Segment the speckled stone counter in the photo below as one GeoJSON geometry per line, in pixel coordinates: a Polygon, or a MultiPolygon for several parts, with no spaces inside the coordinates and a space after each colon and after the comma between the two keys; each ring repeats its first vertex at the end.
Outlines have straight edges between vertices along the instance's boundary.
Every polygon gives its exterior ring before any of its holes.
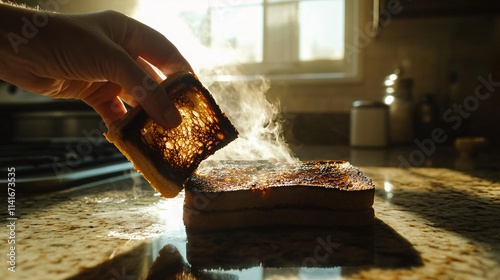
{"type": "Polygon", "coordinates": [[[2,213],[2,260],[0,279],[145,279],[152,264],[155,270],[150,279],[170,279],[165,275],[181,272],[195,279],[331,279],[339,275],[344,279],[500,279],[500,174],[494,170],[472,171],[458,171],[442,168],[417,168],[405,169],[385,167],[361,167],[365,174],[372,178],[377,186],[375,202],[376,220],[373,228],[358,232],[328,229],[288,229],[251,232],[251,231],[216,234],[186,234],[182,222],[182,195],[173,199],[161,199],[140,177],[134,176],[115,181],[104,182],[99,186],[33,196],[16,194],[16,272],[8,272],[7,217],[2,213]],[[162,258],[157,260],[158,252],[162,252],[162,258]]]}

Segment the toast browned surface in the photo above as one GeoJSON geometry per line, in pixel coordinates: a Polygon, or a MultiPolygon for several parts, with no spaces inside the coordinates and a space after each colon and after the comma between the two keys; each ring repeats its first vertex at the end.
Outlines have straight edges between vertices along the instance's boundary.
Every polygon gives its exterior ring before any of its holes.
{"type": "Polygon", "coordinates": [[[136,170],[142,173],[146,180],[164,197],[174,197],[181,191],[188,177],[192,174],[202,161],[219,149],[225,146],[237,137],[237,131],[216,103],[209,91],[203,86],[196,76],[185,71],[171,75],[168,79],[161,83],[181,114],[182,122],[177,128],[165,129],[150,118],[140,106],[134,107],[122,118],[112,124],[109,130],[105,135],[108,141],[113,143],[133,163],[136,170]]]}
{"type": "Polygon", "coordinates": [[[313,226],[366,226],[372,224],[374,218],[373,205],[375,188],[371,180],[362,173],[359,169],[344,161],[305,161],[294,163],[283,163],[267,161],[213,161],[199,169],[187,182],[184,209],[184,223],[189,230],[207,230],[276,225],[313,226]]]}

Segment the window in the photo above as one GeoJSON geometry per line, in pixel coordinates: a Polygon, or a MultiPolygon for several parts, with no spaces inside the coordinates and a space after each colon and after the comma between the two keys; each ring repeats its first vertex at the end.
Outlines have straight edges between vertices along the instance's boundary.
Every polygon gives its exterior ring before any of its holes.
{"type": "Polygon", "coordinates": [[[357,73],[357,57],[355,53],[346,54],[345,49],[346,44],[352,45],[353,39],[352,31],[357,19],[357,1],[335,0],[219,0],[159,1],[152,4],[150,0],[143,0],[138,2],[135,17],[158,29],[174,42],[201,73],[216,74],[219,80],[225,80],[244,77],[249,78],[265,75],[271,79],[282,80],[330,79],[355,77],[357,73]],[[213,69],[226,69],[234,66],[238,66],[238,75],[223,73],[213,69]]]}

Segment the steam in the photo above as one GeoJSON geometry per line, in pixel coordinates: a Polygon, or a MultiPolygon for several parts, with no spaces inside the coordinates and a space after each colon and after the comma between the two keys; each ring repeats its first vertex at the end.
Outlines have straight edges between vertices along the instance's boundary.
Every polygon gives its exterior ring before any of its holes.
{"type": "MultiPolygon", "coordinates": [[[[203,15],[208,7],[210,1],[196,0],[196,4],[190,5],[180,1],[155,1],[154,6],[148,1],[139,1],[133,16],[151,26],[162,33],[173,42],[188,60],[203,84],[209,89],[217,103],[239,132],[238,138],[209,158],[211,160],[259,160],[296,161],[284,138],[279,102],[269,102],[265,96],[270,86],[270,82],[263,78],[248,81],[240,80],[228,82],[216,82],[216,77],[238,75],[238,71],[235,67],[219,66],[223,65],[237,65],[241,55],[235,47],[229,45],[225,46],[211,46],[207,44],[206,31],[203,27],[204,19],[203,15]],[[208,72],[203,72],[202,69],[212,69],[208,72]],[[168,10],[168,17],[164,12],[168,10]]],[[[221,1],[218,5],[231,5],[231,1],[221,1]]]]}
{"type": "MultiPolygon", "coordinates": [[[[271,103],[266,97],[266,93],[270,87],[270,82],[263,78],[250,81],[239,80],[229,82],[213,83],[208,87],[221,109],[227,116],[239,132],[239,137],[224,148],[218,151],[208,159],[212,160],[271,160],[293,162],[297,160],[293,155],[283,136],[283,122],[278,101],[271,103]]],[[[219,69],[217,75],[229,74],[234,75],[236,70],[230,71],[226,68],[219,69]]]]}

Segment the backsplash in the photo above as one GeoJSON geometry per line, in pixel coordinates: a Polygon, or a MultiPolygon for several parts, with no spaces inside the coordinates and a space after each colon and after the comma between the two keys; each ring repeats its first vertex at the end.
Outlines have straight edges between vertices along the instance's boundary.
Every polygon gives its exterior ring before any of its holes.
{"type": "MultiPolygon", "coordinates": [[[[361,99],[374,99],[381,100],[385,94],[383,84],[384,78],[402,65],[406,76],[414,79],[413,98],[416,104],[426,94],[434,95],[440,109],[440,127],[449,132],[450,140],[458,135],[467,136],[486,136],[493,146],[500,143],[500,16],[483,16],[438,17],[393,19],[381,31],[378,37],[374,39],[362,50],[362,78],[360,82],[304,85],[293,85],[273,84],[268,96],[280,98],[284,114],[295,115],[294,137],[304,142],[310,142],[314,138],[317,143],[347,144],[349,132],[349,111],[353,101],[361,99]]],[[[365,20],[369,17],[367,11],[365,20]]]]}
{"type": "Polygon", "coordinates": [[[345,113],[306,113],[302,114],[288,114],[284,116],[285,120],[284,127],[284,135],[288,143],[300,145],[302,144],[311,145],[340,145],[344,146],[349,144],[349,135],[350,115],[345,113]]]}

